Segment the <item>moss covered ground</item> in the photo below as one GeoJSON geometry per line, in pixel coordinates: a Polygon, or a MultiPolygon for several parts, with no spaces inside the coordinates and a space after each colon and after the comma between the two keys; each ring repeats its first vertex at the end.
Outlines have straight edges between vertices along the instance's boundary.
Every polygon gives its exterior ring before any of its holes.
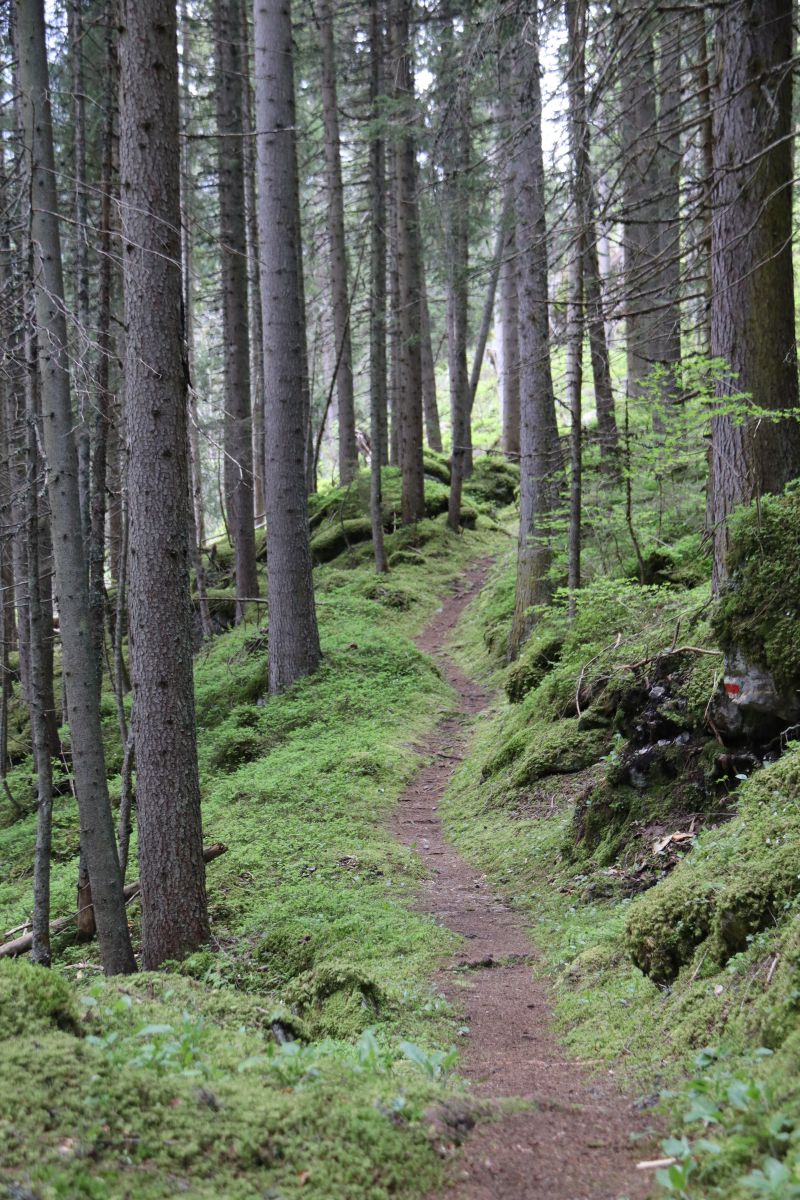
{"type": "Polygon", "coordinates": [[[453,646],[463,663],[496,685],[498,698],[493,719],[481,723],[473,752],[455,777],[442,811],[451,839],[529,919],[533,939],[544,952],[539,969],[553,981],[560,1029],[575,1055],[611,1064],[657,1110],[670,1131],[663,1153],[674,1162],[659,1172],[659,1193],[694,1200],[767,1196],[789,1200],[800,1192],[800,746],[790,743],[760,766],[733,766],[703,725],[722,667],[713,631],[707,588],[641,587],[621,579],[599,578],[580,592],[573,622],[564,600],[543,614],[517,664],[507,668],[503,652],[513,601],[513,555],[511,551],[466,617],[453,646]],[[672,653],[688,644],[710,653],[672,653]]]}
{"type": "MultiPolygon", "coordinates": [[[[452,946],[453,936],[411,908],[419,871],[412,854],[392,841],[385,824],[399,793],[419,763],[414,738],[452,704],[449,688],[411,639],[468,561],[497,549],[504,537],[486,516],[479,530],[452,535],[440,517],[396,534],[390,548],[409,556],[385,578],[375,577],[367,555],[344,554],[316,572],[324,662],[320,671],[279,698],[267,698],[264,608],[248,624],[211,640],[195,659],[205,841],[226,843],[228,853],[207,867],[213,938],[209,947],[160,974],[104,982],[93,946],[57,941],[57,969],[49,973],[17,961],[0,961],[0,1030],[3,1086],[0,1090],[0,1194],[54,1198],[266,1197],[366,1200],[422,1195],[440,1179],[442,1163],[425,1114],[449,1083],[456,1030],[448,1007],[429,982],[434,963],[452,946]]],[[[35,819],[9,820],[0,829],[0,928],[11,929],[29,916],[35,819]]],[[[69,913],[74,903],[78,840],[74,804],[67,789],[55,803],[53,913],[69,913]]],[[[111,770],[120,769],[113,704],[104,700],[111,770]]],[[[24,803],[31,807],[29,764],[20,764],[15,784],[24,803]]],[[[130,925],[137,941],[137,910],[132,904],[130,925]]]]}

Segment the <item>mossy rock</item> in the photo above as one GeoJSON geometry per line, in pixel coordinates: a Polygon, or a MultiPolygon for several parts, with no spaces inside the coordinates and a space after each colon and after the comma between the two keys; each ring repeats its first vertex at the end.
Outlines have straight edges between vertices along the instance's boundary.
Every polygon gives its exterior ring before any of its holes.
{"type": "Polygon", "coordinates": [[[410,566],[424,566],[426,562],[425,556],[419,552],[411,549],[401,549],[394,552],[389,556],[388,561],[390,567],[398,567],[403,565],[410,566]]]}
{"type": "Polygon", "coordinates": [[[722,964],[732,956],[745,950],[751,937],[755,934],[779,922],[793,899],[800,893],[800,869],[796,845],[781,847],[758,863],[748,863],[747,870],[723,886],[718,895],[711,933],[714,957],[722,964]]]}
{"type": "Polygon", "coordinates": [[[475,460],[472,473],[464,484],[464,492],[479,503],[501,507],[512,504],[516,497],[520,483],[520,469],[518,465],[509,462],[501,457],[493,455],[484,455],[475,460]]]}
{"type": "Polygon", "coordinates": [[[560,656],[564,640],[563,636],[545,631],[538,635],[535,631],[524,647],[521,658],[510,667],[506,675],[505,690],[509,701],[514,704],[519,702],[540,683],[557,662],[560,656]]]}
{"type": "Polygon", "coordinates": [[[354,545],[371,539],[372,533],[370,517],[356,517],[343,520],[320,528],[311,539],[310,547],[313,561],[318,564],[330,561],[354,545]]]}
{"type": "Polygon", "coordinates": [[[407,611],[412,605],[414,597],[409,590],[391,583],[377,576],[375,579],[367,581],[361,589],[361,593],[368,599],[374,600],[387,608],[395,609],[399,611],[407,611]]]}
{"type": "Polygon", "coordinates": [[[356,967],[346,963],[324,964],[296,978],[287,990],[287,1001],[293,1009],[297,1009],[313,1034],[347,1038],[356,1036],[376,1021],[386,1002],[385,994],[372,978],[356,967]]]}
{"type": "Polygon", "coordinates": [[[690,870],[675,873],[659,885],[636,900],[629,913],[625,934],[626,947],[635,965],[656,983],[668,984],[674,981],[683,966],[691,960],[698,945],[707,939],[712,927],[717,894],[715,886],[690,870]]]}
{"type": "Polygon", "coordinates": [[[800,683],[800,638],[797,633],[800,615],[800,489],[796,486],[782,497],[764,496],[758,507],[751,506],[736,513],[731,521],[728,561],[729,577],[712,618],[712,627],[723,649],[728,652],[738,649],[745,658],[768,669],[780,691],[793,693],[800,683]]]}
{"type": "Polygon", "coordinates": [[[449,487],[451,479],[450,460],[444,455],[430,449],[425,449],[423,455],[423,464],[424,474],[435,479],[449,487]]]}
{"type": "Polygon", "coordinates": [[[0,1042],[53,1029],[76,1035],[81,1033],[78,1008],[74,993],[67,982],[56,972],[32,964],[26,960],[0,960],[0,1042]]]}
{"type": "Polygon", "coordinates": [[[560,721],[537,723],[510,736],[499,751],[485,763],[483,770],[484,779],[507,767],[512,767],[512,782],[517,787],[523,787],[551,775],[571,774],[580,771],[598,761],[608,749],[610,734],[605,730],[580,730],[576,721],[566,718],[560,721]]]}

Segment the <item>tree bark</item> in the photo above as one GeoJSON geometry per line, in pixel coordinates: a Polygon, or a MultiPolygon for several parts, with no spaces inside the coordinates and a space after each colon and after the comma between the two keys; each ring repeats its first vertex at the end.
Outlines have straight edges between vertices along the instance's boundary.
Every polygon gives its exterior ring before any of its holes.
{"type": "Polygon", "coordinates": [[[304,389],[305,324],[300,277],[301,265],[290,0],[256,0],[254,25],[257,147],[264,350],[266,463],[265,493],[267,526],[270,691],[279,692],[318,668],[320,656],[309,542],[306,479],[306,426],[308,417],[304,389]]]}
{"type": "Polygon", "coordinates": [[[51,961],[49,934],[53,790],[51,748],[48,736],[48,712],[52,712],[53,702],[52,672],[47,669],[46,638],[52,640],[52,608],[50,630],[45,629],[41,590],[40,547],[40,518],[38,496],[40,463],[37,442],[36,388],[32,380],[27,389],[27,518],[26,522],[32,694],[31,718],[34,758],[37,776],[37,823],[34,859],[34,893],[31,959],[40,965],[49,966],[51,961]]]}
{"type": "Polygon", "coordinates": [[[447,277],[447,330],[452,449],[448,521],[449,528],[458,531],[459,525],[463,482],[467,472],[467,455],[471,456],[471,439],[469,431],[470,385],[467,356],[469,301],[469,207],[467,181],[471,153],[469,88],[462,74],[461,47],[452,10],[448,3],[444,11],[445,23],[442,39],[442,69],[440,87],[445,116],[441,134],[443,141],[443,175],[447,277]]]}
{"type": "MultiPolygon", "coordinates": [[[[714,106],[714,171],[712,257],[713,286],[712,355],[725,361],[732,375],[718,385],[719,400],[744,391],[760,409],[785,410],[798,407],[798,390],[792,250],[792,0],[735,0],[720,13],[717,26],[717,85],[714,106]]],[[[732,414],[720,414],[712,422],[709,518],[714,534],[713,589],[717,592],[727,576],[728,518],[734,507],[779,490],[800,472],[800,426],[796,416],[773,420],[757,417],[741,422],[732,414]]]]}
{"type": "Polygon", "coordinates": [[[217,158],[218,193],[220,217],[224,402],[225,489],[229,526],[235,554],[236,624],[244,619],[248,601],[258,597],[255,534],[248,308],[247,251],[244,181],[243,71],[241,37],[242,26],[240,0],[215,0],[214,9],[217,78],[216,82],[218,147],[217,158]]]}
{"type": "Polygon", "coordinates": [[[383,534],[381,469],[384,458],[387,402],[386,355],[386,245],[385,146],[380,125],[380,102],[383,91],[383,38],[381,0],[370,0],[370,110],[373,129],[369,150],[371,236],[370,243],[370,433],[371,441],[370,472],[370,507],[375,569],[380,575],[388,570],[383,534]]]}
{"type": "Polygon", "coordinates": [[[501,377],[502,423],[501,446],[506,457],[513,461],[519,461],[520,409],[519,359],[515,219],[511,217],[505,236],[504,253],[499,282],[500,293],[499,304],[501,331],[501,354],[502,368],[501,377]]]}
{"type": "Polygon", "coordinates": [[[135,965],[126,918],[105,773],[96,666],[93,660],[89,619],[86,563],[81,532],[77,457],[73,435],[63,284],[43,5],[42,0],[33,0],[17,9],[19,70],[26,147],[30,156],[30,176],[33,204],[31,232],[35,253],[36,306],[41,370],[44,442],[49,468],[48,485],[53,526],[56,575],[74,771],[82,838],[92,880],[96,918],[104,968],[108,974],[134,971],[135,965]]]}
{"type": "Polygon", "coordinates": [[[98,355],[95,383],[94,449],[90,466],[89,598],[95,656],[101,680],[104,648],[105,620],[106,514],[108,436],[111,417],[110,367],[113,348],[111,329],[111,314],[113,271],[111,215],[112,207],[114,131],[116,102],[116,48],[114,40],[114,24],[111,18],[111,4],[106,4],[106,83],[102,170],[100,187],[99,276],[99,301],[97,341],[98,355]]]}
{"type": "Polygon", "coordinates": [[[520,433],[520,526],[515,607],[508,653],[515,657],[535,618],[534,607],[549,601],[553,590],[549,574],[552,559],[550,517],[557,489],[555,483],[561,468],[550,358],[546,210],[541,124],[542,112],[539,54],[538,5],[534,4],[518,21],[513,68],[516,129],[514,170],[517,216],[517,272],[519,327],[521,422],[520,433]]]}
{"type": "Polygon", "coordinates": [[[260,257],[258,238],[255,166],[255,151],[253,133],[253,106],[250,53],[251,46],[248,4],[242,4],[242,60],[245,134],[243,138],[245,207],[247,240],[247,259],[252,398],[253,469],[254,503],[257,527],[264,524],[264,408],[263,347],[263,317],[261,307],[260,257]]]}
{"type": "Polygon", "coordinates": [[[598,247],[596,219],[596,192],[591,162],[590,128],[587,113],[586,86],[586,27],[588,12],[586,0],[566,0],[565,7],[570,55],[569,68],[569,94],[576,219],[576,236],[582,259],[580,270],[595,397],[595,406],[601,457],[605,469],[615,480],[619,475],[619,443],[606,330],[598,247]]]}
{"type": "Polygon", "coordinates": [[[326,172],[327,216],[330,280],[336,357],[336,387],[338,408],[340,481],[346,485],[354,478],[358,464],[356,437],[351,339],[344,218],[344,201],[340,149],[339,117],[336,78],[336,57],[332,0],[320,0],[318,11],[321,57],[321,91],[324,131],[324,147],[326,172]]]}
{"type": "Polygon", "coordinates": [[[142,890],[142,964],[149,970],[167,959],[183,957],[208,939],[209,929],[205,890],[194,706],[189,570],[186,372],[182,355],[178,56],[175,6],[167,0],[124,0],[120,48],[120,162],[125,305],[129,524],[129,629],[134,731],[137,762],[137,809],[142,890]]]}
{"type": "Polygon", "coordinates": [[[659,266],[659,195],[655,61],[653,41],[653,13],[649,0],[625,0],[623,11],[624,26],[632,30],[629,54],[626,64],[626,82],[621,90],[621,111],[620,118],[623,153],[622,175],[624,216],[625,325],[627,358],[627,393],[631,400],[645,396],[645,383],[658,359],[656,295],[659,266]]]}
{"type": "Polygon", "coordinates": [[[91,519],[90,510],[90,470],[91,448],[89,369],[90,321],[88,233],[87,158],[86,135],[86,101],[84,77],[84,43],[83,0],[67,0],[67,32],[72,70],[70,102],[72,111],[73,146],[74,285],[77,334],[76,357],[74,373],[76,379],[79,423],[76,431],[78,454],[82,529],[88,557],[91,519]]]}
{"type": "MultiPolygon", "coordinates": [[[[194,321],[194,266],[193,253],[194,231],[192,195],[193,187],[189,133],[189,77],[191,61],[191,44],[187,0],[182,0],[180,22],[180,57],[179,68],[181,131],[180,161],[181,219],[181,237],[183,337],[187,379],[187,434],[190,498],[190,538],[192,565],[194,569],[198,611],[203,638],[210,638],[215,633],[208,601],[205,568],[202,555],[206,539],[198,406],[194,386],[195,368],[194,321]]],[[[123,535],[127,540],[127,508],[124,517],[123,535]]]]}
{"type": "Polygon", "coordinates": [[[399,459],[402,477],[402,520],[405,525],[424,518],[423,426],[420,347],[421,279],[419,225],[416,190],[417,171],[416,166],[413,65],[410,36],[411,0],[392,0],[392,43],[395,99],[402,111],[401,124],[395,143],[395,170],[397,239],[399,370],[398,388],[399,430],[399,459]]]}
{"type": "Polygon", "coordinates": [[[423,413],[427,445],[434,451],[441,453],[443,449],[437,399],[435,365],[432,342],[430,311],[424,266],[424,262],[421,256],[420,263],[420,282],[421,286],[420,299],[420,363],[423,413]]]}

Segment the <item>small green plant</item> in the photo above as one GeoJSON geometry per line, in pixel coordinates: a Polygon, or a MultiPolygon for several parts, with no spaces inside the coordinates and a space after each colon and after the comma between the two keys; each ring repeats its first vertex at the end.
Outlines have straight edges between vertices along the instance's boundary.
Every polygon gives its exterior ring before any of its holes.
{"type": "Polygon", "coordinates": [[[454,1047],[450,1047],[447,1051],[439,1050],[428,1051],[413,1043],[406,1041],[400,1041],[399,1046],[401,1053],[431,1080],[437,1080],[444,1076],[454,1067],[458,1057],[458,1050],[454,1047]]]}

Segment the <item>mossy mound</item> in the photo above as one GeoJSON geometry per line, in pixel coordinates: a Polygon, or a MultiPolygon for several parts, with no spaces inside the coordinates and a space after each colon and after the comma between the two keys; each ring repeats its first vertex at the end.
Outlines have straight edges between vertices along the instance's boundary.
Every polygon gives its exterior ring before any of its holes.
{"type": "Polygon", "coordinates": [[[370,518],[361,516],[337,520],[333,523],[324,525],[317,529],[311,539],[310,546],[312,558],[315,564],[327,563],[353,546],[370,539],[372,535],[371,522],[370,518]]]}
{"type": "Polygon", "coordinates": [[[450,460],[444,455],[426,447],[423,454],[423,467],[425,475],[438,480],[449,487],[451,479],[451,473],[450,460]]]}
{"type": "Polygon", "coordinates": [[[518,703],[534,688],[538,686],[559,660],[564,642],[563,631],[550,629],[546,621],[535,629],[525,646],[519,659],[509,667],[506,675],[505,686],[506,695],[512,704],[518,703]]]}
{"type": "Polygon", "coordinates": [[[321,966],[298,976],[287,990],[287,1000],[292,1007],[297,1010],[312,1033],[322,1031],[343,1038],[354,1037],[376,1022],[386,1002],[386,997],[375,980],[358,968],[349,963],[334,963],[321,966]]]}
{"type": "Polygon", "coordinates": [[[729,578],[712,618],[713,629],[725,651],[740,650],[746,658],[767,667],[781,691],[793,691],[800,683],[800,637],[798,633],[800,614],[800,489],[795,487],[782,497],[764,496],[758,507],[751,506],[736,513],[731,521],[731,538],[728,559],[729,578]]]}
{"type": "Polygon", "coordinates": [[[74,994],[66,981],[56,973],[22,960],[0,960],[0,1042],[51,1030],[58,1030],[76,1035],[80,1033],[79,1014],[74,994]]]}
{"type": "MultiPolygon", "coordinates": [[[[370,489],[370,472],[362,469],[349,485],[327,488],[309,497],[309,521],[312,534],[328,526],[334,527],[352,520],[369,519],[370,489]]],[[[426,472],[424,492],[426,516],[432,517],[446,511],[448,502],[449,472],[437,458],[427,461],[432,470],[426,472]]],[[[400,523],[402,507],[402,475],[397,467],[384,467],[381,472],[382,490],[382,520],[385,529],[390,530],[400,523]]]]}
{"type": "Polygon", "coordinates": [[[688,869],[684,872],[677,872],[638,900],[630,915],[626,930],[626,944],[634,964],[656,983],[671,983],[694,954],[696,947],[708,937],[712,925],[716,888],[688,869]]]}
{"type": "Polygon", "coordinates": [[[484,455],[475,459],[472,473],[464,483],[464,493],[479,504],[497,507],[504,507],[514,502],[520,485],[520,466],[495,455],[484,455]]]}
{"type": "Polygon", "coordinates": [[[611,736],[604,730],[581,730],[576,721],[566,719],[529,726],[508,739],[497,754],[488,760],[483,769],[483,777],[490,777],[506,767],[512,767],[511,782],[516,787],[524,787],[547,776],[575,773],[596,762],[607,750],[611,736]]]}
{"type": "Polygon", "coordinates": [[[635,964],[657,982],[670,982],[691,959],[696,946],[708,939],[707,951],[712,960],[721,964],[745,950],[755,933],[779,924],[793,912],[792,903],[800,893],[797,847],[800,842],[800,747],[793,747],[780,761],[759,771],[742,786],[738,815],[728,824],[704,832],[692,854],[677,867],[674,874],[634,904],[627,923],[626,942],[635,964]]]}

